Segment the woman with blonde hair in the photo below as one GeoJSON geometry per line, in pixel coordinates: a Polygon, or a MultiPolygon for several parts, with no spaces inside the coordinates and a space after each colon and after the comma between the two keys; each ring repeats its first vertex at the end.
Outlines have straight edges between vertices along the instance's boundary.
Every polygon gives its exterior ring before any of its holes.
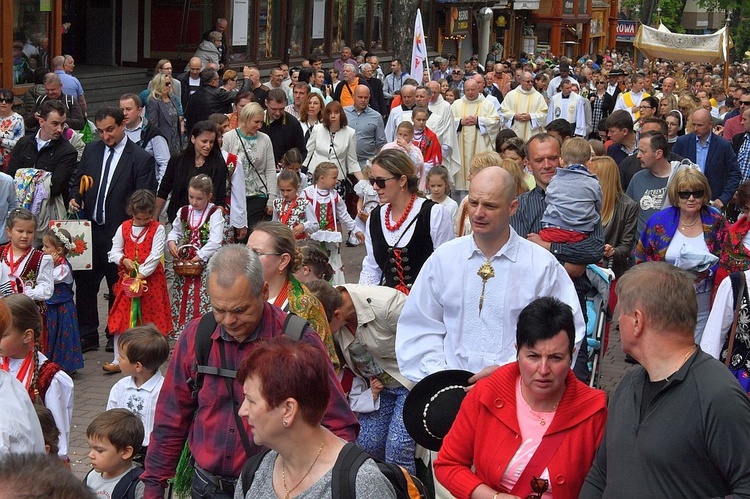
{"type": "MultiPolygon", "coordinates": [[[[468,176],[466,181],[471,182],[472,178],[481,170],[491,166],[501,166],[503,162],[503,158],[496,151],[487,151],[478,154],[472,159],[468,176]]],[[[472,231],[468,213],[468,197],[465,197],[460,203],[456,226],[454,226],[456,237],[459,237],[470,234],[472,231]]]]}
{"type": "Polygon", "coordinates": [[[175,156],[183,149],[182,138],[182,129],[183,121],[182,110],[178,99],[172,92],[172,77],[166,74],[160,73],[154,76],[151,83],[151,89],[146,106],[146,117],[148,121],[158,128],[161,133],[168,141],[170,153],[175,156]]]}
{"type": "Polygon", "coordinates": [[[605,237],[604,262],[610,266],[618,279],[629,267],[629,259],[637,234],[637,223],[638,207],[636,203],[623,192],[619,170],[615,161],[610,156],[594,156],[588,164],[589,172],[597,175],[603,193],[601,216],[601,221],[605,237]]]}
{"type": "Polygon", "coordinates": [[[222,142],[222,150],[237,156],[241,162],[244,171],[246,204],[247,228],[251,229],[266,216],[270,216],[272,212],[272,204],[277,194],[276,164],[274,160],[272,143],[268,135],[260,131],[263,124],[264,114],[263,108],[257,102],[250,102],[243,107],[240,113],[240,127],[225,133],[222,142]]]}
{"type": "Polygon", "coordinates": [[[507,171],[512,175],[516,185],[516,196],[519,196],[529,190],[525,182],[524,175],[523,171],[520,169],[515,161],[510,159],[503,159],[500,165],[503,169],[507,171]]]}
{"type": "MultiPolygon", "coordinates": [[[[708,180],[698,168],[686,168],[675,173],[667,188],[667,193],[670,206],[654,214],[648,221],[634,252],[636,265],[645,261],[663,261],[678,266],[687,252],[694,262],[700,256],[708,257],[709,254],[720,257],[728,232],[726,220],[719,210],[709,204],[711,197],[711,191],[708,180]]],[[[706,270],[702,270],[682,264],[682,268],[695,273],[695,289],[698,306],[698,319],[695,330],[695,342],[700,343],[710,308],[711,294],[718,265],[718,257],[715,263],[706,270]]]]}

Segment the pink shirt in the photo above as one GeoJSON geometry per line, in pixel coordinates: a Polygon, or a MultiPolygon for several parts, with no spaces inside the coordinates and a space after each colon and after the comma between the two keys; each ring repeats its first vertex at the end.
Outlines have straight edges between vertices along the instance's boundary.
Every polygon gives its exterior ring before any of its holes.
{"type": "MultiPolygon", "coordinates": [[[[516,385],[516,409],[521,436],[523,441],[505,470],[501,480],[501,485],[510,491],[514,486],[537,449],[546,431],[554,418],[555,412],[533,412],[523,397],[521,390],[521,379],[519,375],[516,385]],[[540,424],[540,419],[544,419],[545,425],[540,424]]],[[[547,492],[542,495],[543,499],[552,499],[552,489],[551,481],[547,492]]],[[[545,468],[540,477],[549,480],[549,470],[545,468]]]]}

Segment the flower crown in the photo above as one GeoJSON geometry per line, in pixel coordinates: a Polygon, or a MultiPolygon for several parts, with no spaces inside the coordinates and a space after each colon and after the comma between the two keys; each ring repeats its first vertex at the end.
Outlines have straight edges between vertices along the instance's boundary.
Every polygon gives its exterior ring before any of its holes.
{"type": "Polygon", "coordinates": [[[61,233],[59,228],[55,225],[51,225],[51,230],[54,234],[61,242],[68,251],[72,251],[76,248],[75,244],[71,241],[63,234],[61,233]]]}

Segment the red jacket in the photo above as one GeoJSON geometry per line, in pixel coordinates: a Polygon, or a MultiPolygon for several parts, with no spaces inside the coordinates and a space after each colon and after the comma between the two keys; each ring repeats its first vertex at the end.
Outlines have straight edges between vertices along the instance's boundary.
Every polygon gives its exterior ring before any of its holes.
{"type": "MultiPolygon", "coordinates": [[[[516,383],[521,371],[515,362],[497,369],[490,377],[480,381],[464,400],[455,422],[445,439],[434,465],[436,478],[458,499],[468,499],[476,488],[483,483],[501,491],[500,479],[504,471],[521,444],[521,439],[516,410],[516,383]]],[[[547,434],[570,429],[547,466],[555,499],[577,498],[603,435],[607,416],[605,392],[588,387],[576,379],[569,369],[566,382],[567,386],[547,434]]]]}

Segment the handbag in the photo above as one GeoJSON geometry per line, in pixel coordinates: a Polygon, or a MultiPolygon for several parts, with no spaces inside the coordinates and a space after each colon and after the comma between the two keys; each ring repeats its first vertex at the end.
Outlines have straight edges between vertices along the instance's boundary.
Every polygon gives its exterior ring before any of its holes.
{"type": "Polygon", "coordinates": [[[50,228],[54,226],[58,229],[63,229],[69,232],[71,236],[66,257],[71,266],[72,270],[76,271],[87,270],[92,270],[92,258],[93,256],[91,222],[88,220],[80,220],[76,214],[76,219],[55,220],[51,220],[49,226],[50,228]]]}

